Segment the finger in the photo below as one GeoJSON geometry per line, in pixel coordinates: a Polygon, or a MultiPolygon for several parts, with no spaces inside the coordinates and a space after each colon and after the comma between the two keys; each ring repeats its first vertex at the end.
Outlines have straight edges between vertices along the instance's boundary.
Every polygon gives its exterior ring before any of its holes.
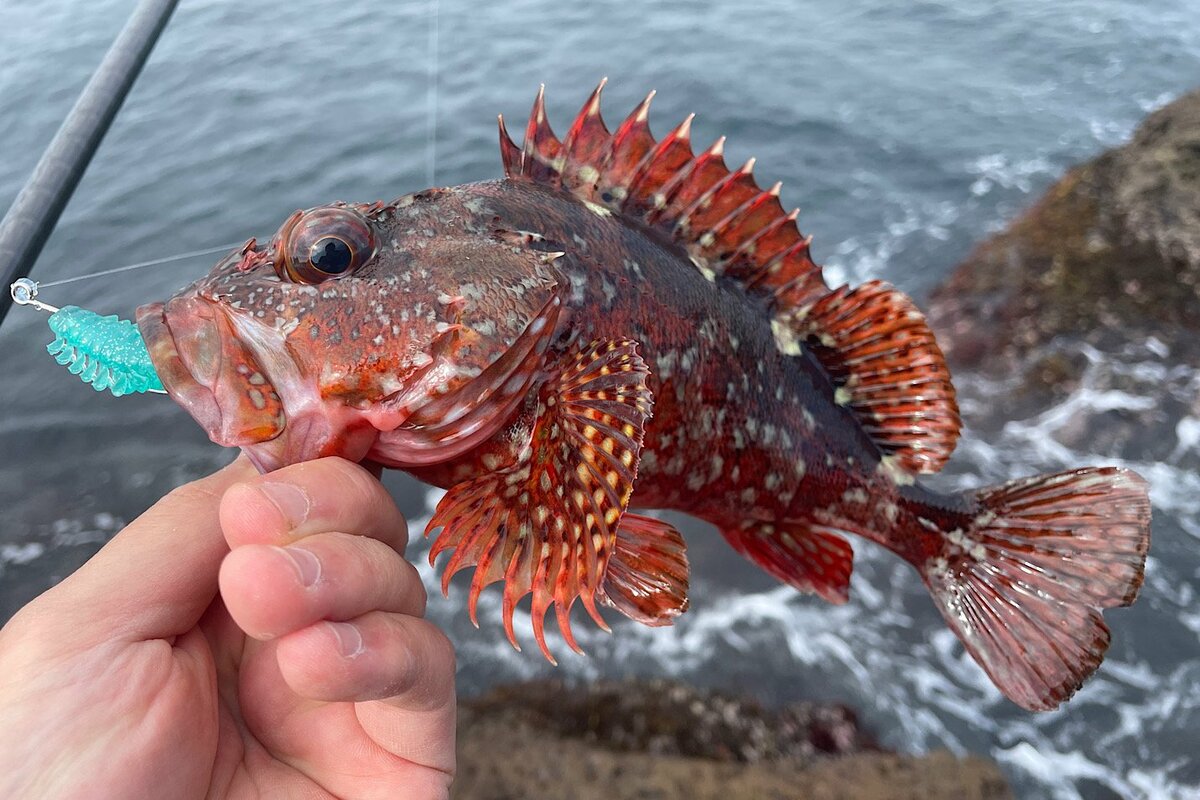
{"type": "Polygon", "coordinates": [[[39,618],[39,624],[68,626],[75,646],[85,646],[115,636],[146,639],[172,636],[193,626],[215,596],[219,566],[228,549],[217,518],[221,496],[227,488],[250,477],[256,472],[247,459],[241,457],[214,474],[176,488],[121,531],[81,568],[26,608],[39,618]]]}
{"type": "Polygon", "coordinates": [[[345,620],[376,610],[423,615],[427,595],[417,570],[386,544],[374,539],[342,533],[323,533],[310,536],[286,548],[273,545],[246,545],[231,551],[220,568],[219,581],[222,597],[231,616],[246,633],[258,639],[274,638],[296,631],[322,619],[345,620]]]}
{"type": "Polygon", "coordinates": [[[331,702],[358,702],[379,700],[406,711],[424,712],[442,708],[453,693],[455,658],[452,646],[441,630],[426,620],[411,615],[374,611],[349,621],[322,621],[283,637],[277,644],[278,663],[284,679],[296,693],[310,699],[331,702]]]}
{"type": "Polygon", "coordinates": [[[366,469],[340,458],[324,458],[290,466],[231,487],[222,499],[220,517],[230,548],[237,548],[246,544],[266,544],[285,545],[307,536],[334,530],[379,539],[402,553],[408,541],[407,524],[386,489],[366,469]]]}
{"type": "Polygon", "coordinates": [[[312,700],[356,703],[355,712],[363,729],[381,748],[403,759],[451,774],[454,768],[456,710],[455,687],[455,658],[453,647],[441,630],[426,620],[401,614],[373,612],[347,622],[322,622],[280,639],[276,644],[277,662],[282,678],[295,693],[312,700]]]}

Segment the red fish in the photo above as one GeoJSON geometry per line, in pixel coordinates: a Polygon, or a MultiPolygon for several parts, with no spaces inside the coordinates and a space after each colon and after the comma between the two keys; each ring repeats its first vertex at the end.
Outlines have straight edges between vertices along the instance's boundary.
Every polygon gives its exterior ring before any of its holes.
{"type": "Polygon", "coordinates": [[[917,568],[947,622],[1002,692],[1027,709],[1051,709],[1070,696],[1099,665],[1110,639],[1100,609],[1132,603],[1142,582],[1151,517],[1145,481],[1127,469],[1084,468],[960,494],[934,493],[914,478],[941,469],[955,447],[960,421],[950,377],[932,333],[911,299],[881,281],[830,289],[776,187],[762,190],[747,165],[730,170],[720,141],[696,154],[689,145],[690,117],[661,140],[650,134],[647,99],[611,133],[599,114],[600,85],[561,140],[550,130],[540,92],[519,148],[499,124],[505,180],[421,191],[388,203],[334,204],[295,213],[266,246],[251,241],[169,302],[140,308],[138,321],[165,387],[221,445],[242,447],[263,471],[330,454],[401,469],[447,490],[426,532],[442,528],[430,557],[452,550],[442,581],[471,566],[470,615],[484,586],[503,581],[503,621],[514,646],[513,609],[529,593],[536,639],[549,659],[542,620],[552,606],[567,644],[577,650],[568,615],[577,598],[602,628],[601,605],[650,625],[668,624],[687,607],[688,569],[683,541],[674,527],[629,508],[671,508],[711,521],[738,552],[796,589],[842,604],[848,597],[852,533],[882,544],[917,568]]]}

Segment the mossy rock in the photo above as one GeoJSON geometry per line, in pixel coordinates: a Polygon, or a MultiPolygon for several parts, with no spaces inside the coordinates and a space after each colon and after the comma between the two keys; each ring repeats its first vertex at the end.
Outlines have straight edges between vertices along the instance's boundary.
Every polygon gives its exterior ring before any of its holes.
{"type": "MultiPolygon", "coordinates": [[[[952,363],[958,366],[1007,366],[1060,335],[1093,342],[1155,336],[1168,343],[1193,338],[1200,327],[1200,91],[1190,93],[1148,117],[1130,142],[1066,173],[1040,200],[1003,231],[979,245],[930,299],[930,318],[952,363]]],[[[1053,380],[1052,371],[1034,370],[1034,380],[1053,380]]],[[[1060,376],[1070,381],[1071,369],[1060,376]]]]}

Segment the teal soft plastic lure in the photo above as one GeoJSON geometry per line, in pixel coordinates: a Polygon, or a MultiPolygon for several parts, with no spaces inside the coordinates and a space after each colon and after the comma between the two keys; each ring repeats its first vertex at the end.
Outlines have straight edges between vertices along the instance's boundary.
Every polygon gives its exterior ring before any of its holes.
{"type": "Polygon", "coordinates": [[[97,391],[109,390],[114,396],[163,390],[162,384],[153,367],[145,344],[136,326],[130,320],[122,320],[115,315],[105,316],[74,306],[67,306],[51,314],[48,322],[57,337],[46,348],[58,361],[97,391]]]}
{"type": "Polygon", "coordinates": [[[97,391],[107,390],[117,397],[127,394],[164,391],[139,331],[134,324],[115,315],[104,316],[75,306],[68,306],[60,309],[37,300],[37,284],[29,279],[21,279],[12,285],[11,290],[14,301],[22,305],[31,305],[50,314],[48,323],[56,338],[47,347],[48,352],[61,364],[97,391]]]}

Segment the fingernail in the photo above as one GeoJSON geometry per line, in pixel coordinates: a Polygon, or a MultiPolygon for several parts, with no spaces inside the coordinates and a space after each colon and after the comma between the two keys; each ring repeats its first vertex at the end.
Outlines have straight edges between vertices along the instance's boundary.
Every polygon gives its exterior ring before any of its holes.
{"type": "Polygon", "coordinates": [[[354,658],[364,652],[365,646],[361,632],[354,624],[342,622],[326,622],[327,626],[334,636],[336,640],[339,652],[343,657],[354,658]]]}
{"type": "Polygon", "coordinates": [[[274,547],[277,551],[281,552],[292,564],[296,571],[301,584],[306,587],[311,587],[316,584],[321,574],[321,564],[316,555],[306,549],[296,546],[289,547],[274,547]]]}
{"type": "Polygon", "coordinates": [[[260,485],[260,489],[277,508],[293,528],[297,527],[305,521],[310,510],[310,502],[306,493],[298,487],[292,484],[267,482],[260,485]]]}

